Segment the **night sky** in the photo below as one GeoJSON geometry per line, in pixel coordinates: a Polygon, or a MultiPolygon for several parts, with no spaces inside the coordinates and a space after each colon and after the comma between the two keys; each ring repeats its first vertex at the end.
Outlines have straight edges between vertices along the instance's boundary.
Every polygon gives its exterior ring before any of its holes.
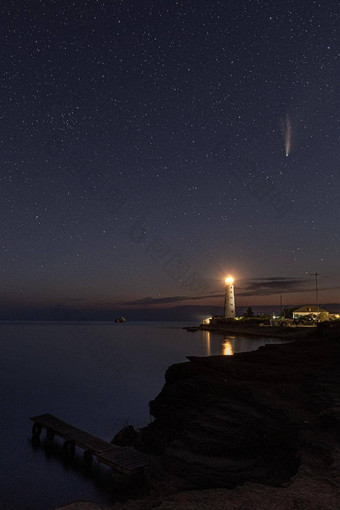
{"type": "Polygon", "coordinates": [[[314,279],[309,273],[319,272],[320,303],[339,303],[339,295],[340,84],[339,2],[179,0],[63,1],[2,1],[1,11],[0,126],[1,259],[0,310],[1,318],[34,317],[38,309],[48,318],[70,318],[96,310],[114,316],[119,310],[134,318],[134,310],[153,310],[183,307],[211,308],[223,304],[223,278],[230,273],[236,278],[236,306],[278,305],[282,294],[284,304],[315,304],[314,279]]]}

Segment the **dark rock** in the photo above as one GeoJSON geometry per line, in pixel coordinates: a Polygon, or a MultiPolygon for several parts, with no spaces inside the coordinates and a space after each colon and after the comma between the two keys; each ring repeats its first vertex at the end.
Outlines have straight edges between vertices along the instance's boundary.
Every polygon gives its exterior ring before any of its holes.
{"type": "Polygon", "coordinates": [[[322,459],[332,459],[332,449],[338,435],[339,414],[336,399],[340,381],[338,370],[340,358],[340,341],[331,339],[315,340],[265,347],[257,351],[230,356],[215,356],[207,358],[189,357],[189,363],[174,364],[166,371],[166,383],[161,392],[150,404],[150,412],[156,418],[142,433],[143,448],[158,455],[161,469],[173,476],[180,477],[184,485],[191,488],[233,487],[251,481],[280,487],[298,471],[301,449],[322,451],[322,459]]]}
{"type": "Polygon", "coordinates": [[[124,447],[125,446],[134,446],[136,442],[138,437],[138,433],[134,428],[132,425],[129,425],[125,427],[115,435],[111,442],[111,444],[115,444],[115,445],[124,447]]]}

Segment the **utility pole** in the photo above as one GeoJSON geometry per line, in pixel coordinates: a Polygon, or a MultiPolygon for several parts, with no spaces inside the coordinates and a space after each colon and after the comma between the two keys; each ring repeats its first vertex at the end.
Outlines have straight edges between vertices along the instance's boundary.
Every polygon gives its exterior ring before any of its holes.
{"type": "Polygon", "coordinates": [[[320,276],[320,273],[314,272],[316,273],[311,273],[311,276],[315,276],[315,288],[316,298],[317,316],[317,322],[319,322],[319,316],[320,312],[319,311],[319,302],[318,285],[318,276],[320,276]]]}

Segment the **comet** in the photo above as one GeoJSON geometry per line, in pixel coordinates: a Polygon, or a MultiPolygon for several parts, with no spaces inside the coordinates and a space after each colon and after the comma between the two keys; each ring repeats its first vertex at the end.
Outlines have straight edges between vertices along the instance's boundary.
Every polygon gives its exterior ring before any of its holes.
{"type": "Polygon", "coordinates": [[[288,157],[290,153],[291,149],[292,127],[291,122],[288,112],[283,120],[282,118],[282,130],[284,139],[285,151],[286,157],[288,157]]]}

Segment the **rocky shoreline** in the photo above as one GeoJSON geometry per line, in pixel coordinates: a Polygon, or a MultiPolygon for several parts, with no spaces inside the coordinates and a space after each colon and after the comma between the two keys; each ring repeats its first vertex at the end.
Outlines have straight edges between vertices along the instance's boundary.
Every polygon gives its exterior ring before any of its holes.
{"type": "Polygon", "coordinates": [[[309,336],[315,333],[316,327],[286,327],[260,326],[253,325],[249,326],[243,325],[234,324],[230,325],[200,325],[197,330],[209,331],[217,333],[255,337],[263,337],[278,338],[290,340],[295,340],[309,336]]]}
{"type": "Polygon", "coordinates": [[[165,384],[161,392],[150,404],[150,411],[155,419],[138,437],[138,447],[152,455],[151,467],[148,481],[149,493],[145,498],[116,504],[113,508],[131,510],[154,508],[169,509],[213,508],[244,509],[338,509],[340,499],[340,396],[340,334],[334,327],[292,343],[265,346],[256,351],[227,356],[216,356],[205,358],[190,357],[188,362],[174,365],[167,370],[165,384]]]}

